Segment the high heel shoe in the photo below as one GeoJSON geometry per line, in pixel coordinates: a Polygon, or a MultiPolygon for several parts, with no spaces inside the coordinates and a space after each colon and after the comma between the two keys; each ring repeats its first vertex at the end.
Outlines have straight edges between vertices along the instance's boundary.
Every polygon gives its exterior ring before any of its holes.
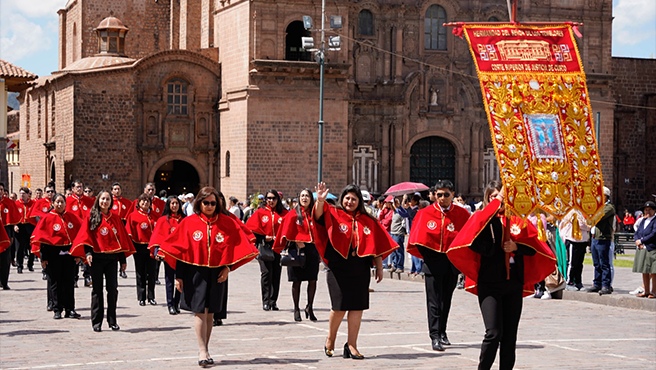
{"type": "Polygon", "coordinates": [[[317,319],[313,312],[312,308],[308,306],[306,306],[305,311],[304,309],[306,318],[307,320],[308,318],[312,321],[317,321],[317,319]]]}
{"type": "Polygon", "coordinates": [[[302,321],[301,314],[299,309],[294,309],[294,319],[297,323],[298,322],[302,321]]]}
{"type": "Polygon", "coordinates": [[[325,345],[324,347],[324,351],[326,356],[328,357],[332,357],[334,353],[334,349],[328,349],[325,345]]]}
{"type": "Polygon", "coordinates": [[[365,358],[363,355],[359,354],[353,354],[350,349],[348,344],[347,342],[344,346],[343,358],[350,358],[358,360],[364,359],[365,358]]]}

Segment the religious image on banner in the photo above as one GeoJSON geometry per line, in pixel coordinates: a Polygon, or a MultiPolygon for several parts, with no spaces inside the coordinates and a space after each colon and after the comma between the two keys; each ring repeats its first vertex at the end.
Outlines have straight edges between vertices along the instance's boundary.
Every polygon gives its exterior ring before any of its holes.
{"type": "Polygon", "coordinates": [[[571,24],[537,25],[505,24],[473,24],[459,23],[454,31],[456,35],[464,35],[469,43],[471,53],[475,61],[502,181],[505,186],[507,209],[524,219],[538,208],[560,219],[572,208],[579,209],[592,224],[603,211],[603,182],[586,81],[571,24]]]}

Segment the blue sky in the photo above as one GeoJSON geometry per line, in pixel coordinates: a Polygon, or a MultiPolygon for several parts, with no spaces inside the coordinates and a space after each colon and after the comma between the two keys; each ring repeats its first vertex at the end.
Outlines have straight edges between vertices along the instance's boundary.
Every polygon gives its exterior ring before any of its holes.
{"type": "MultiPolygon", "coordinates": [[[[57,10],[65,6],[67,0],[0,0],[0,58],[6,60],[41,76],[48,75],[58,69],[58,19],[57,10]]],[[[618,56],[644,58],[656,58],[656,0],[613,0],[613,14],[615,18],[613,26],[613,56],[618,56]]],[[[585,32],[585,26],[581,31],[585,32]]]]}

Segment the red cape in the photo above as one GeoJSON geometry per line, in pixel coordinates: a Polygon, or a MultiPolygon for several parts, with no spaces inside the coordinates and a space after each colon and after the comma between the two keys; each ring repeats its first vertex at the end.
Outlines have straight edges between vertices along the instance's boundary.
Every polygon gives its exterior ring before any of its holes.
{"type": "Polygon", "coordinates": [[[32,219],[36,219],[36,217],[43,217],[49,213],[52,203],[49,198],[42,198],[35,201],[35,204],[31,208],[28,214],[28,218],[32,219]]]}
{"type": "Polygon", "coordinates": [[[155,247],[159,247],[164,240],[177,228],[182,219],[182,216],[163,216],[159,218],[155,225],[148,247],[150,251],[152,256],[154,257],[154,253],[155,247]]]}
{"type": "Polygon", "coordinates": [[[449,246],[466,223],[470,216],[469,212],[463,208],[452,203],[449,210],[444,213],[437,202],[418,211],[413,220],[407,248],[408,253],[419,258],[423,258],[417,248],[417,244],[440,253],[445,253],[449,246]]]}
{"type": "MultiPolygon", "coordinates": [[[[303,221],[298,221],[296,211],[288,212],[284,218],[281,226],[278,230],[276,237],[276,241],[273,248],[275,252],[280,253],[286,246],[288,242],[293,242],[314,243],[315,245],[322,241],[316,235],[316,224],[312,212],[309,213],[303,209],[303,221]]],[[[320,249],[325,251],[325,244],[320,249]]]]}
{"type": "MultiPolygon", "coordinates": [[[[480,266],[480,255],[469,248],[473,241],[495,216],[501,206],[501,202],[495,199],[482,210],[474,213],[462,230],[456,237],[447,251],[447,255],[456,268],[466,276],[465,289],[473,294],[477,294],[477,283],[480,266]]],[[[524,280],[523,295],[527,296],[534,293],[534,284],[541,281],[556,269],[556,259],[548,245],[537,238],[537,230],[532,224],[514,216],[510,220],[510,237],[515,243],[524,245],[535,250],[536,254],[532,256],[524,255],[524,280]]],[[[506,217],[502,217],[502,224],[506,224],[506,217]]]]}
{"type": "Polygon", "coordinates": [[[164,258],[169,265],[174,267],[177,260],[193,265],[214,268],[222,266],[229,266],[233,270],[255,258],[258,253],[248,236],[237,223],[234,218],[221,213],[209,219],[203,215],[194,214],[183,219],[175,230],[160,244],[158,255],[164,258]]]}
{"type": "MultiPolygon", "coordinates": [[[[166,202],[156,196],[151,199],[151,209],[149,214],[154,221],[157,221],[159,217],[161,217],[162,213],[163,213],[166,202]]],[[[138,208],[138,199],[135,199],[132,203],[130,207],[130,213],[136,212],[138,208]]]]}
{"type": "Polygon", "coordinates": [[[151,218],[150,214],[148,214],[139,209],[129,214],[126,221],[125,228],[132,241],[136,243],[147,244],[149,243],[155,226],[155,221],[151,218]]]}
{"type": "Polygon", "coordinates": [[[352,215],[340,209],[338,209],[328,204],[324,204],[325,233],[321,228],[317,228],[317,235],[318,239],[324,239],[316,245],[322,259],[325,254],[325,247],[329,239],[333,247],[343,258],[347,258],[352,243],[359,257],[371,256],[376,257],[380,256],[384,259],[393,251],[399,247],[380,223],[366,214],[357,213],[352,215]]]}
{"type": "Polygon", "coordinates": [[[16,205],[16,207],[19,213],[21,218],[20,223],[30,223],[34,225],[36,225],[36,220],[28,218],[31,209],[35,203],[35,201],[31,199],[26,203],[24,203],[20,200],[15,201],[16,205]]]}
{"type": "Polygon", "coordinates": [[[66,198],[66,212],[74,214],[81,219],[83,219],[87,217],[93,205],[93,201],[91,198],[84,195],[80,197],[78,197],[74,194],[66,198]]]}
{"type": "Polygon", "coordinates": [[[6,231],[4,227],[4,222],[3,224],[1,217],[0,220],[0,253],[4,252],[6,250],[10,247],[10,240],[6,231]]]}
{"type": "Polygon", "coordinates": [[[279,228],[282,224],[283,219],[288,212],[286,209],[281,214],[275,213],[270,207],[266,206],[266,207],[258,209],[253,213],[246,223],[246,225],[253,233],[265,236],[275,237],[279,228]]]}
{"type": "Polygon", "coordinates": [[[20,223],[21,219],[21,215],[18,211],[17,206],[16,208],[16,203],[7,197],[3,197],[0,201],[0,217],[4,225],[14,225],[20,223]]]}
{"type": "Polygon", "coordinates": [[[42,217],[36,226],[31,238],[31,249],[33,253],[40,257],[40,253],[41,243],[56,246],[72,245],[75,237],[79,232],[82,222],[77,216],[66,212],[60,215],[53,210],[42,217]]]}
{"type": "Polygon", "coordinates": [[[118,198],[113,196],[113,204],[111,212],[118,216],[122,220],[126,220],[131,211],[132,202],[125,198],[121,197],[118,198]]]}
{"type": "Polygon", "coordinates": [[[93,248],[94,253],[119,253],[123,252],[127,258],[136,251],[120,219],[110,212],[109,215],[103,215],[101,223],[96,229],[90,231],[89,224],[89,217],[85,218],[83,224],[74,240],[70,254],[76,257],[85,258],[85,253],[84,246],[87,245],[93,248]]]}
{"type": "Polygon", "coordinates": [[[239,218],[232,213],[228,211],[228,216],[230,216],[236,223],[247,236],[249,241],[252,243],[255,243],[256,239],[255,235],[251,231],[239,218]]]}

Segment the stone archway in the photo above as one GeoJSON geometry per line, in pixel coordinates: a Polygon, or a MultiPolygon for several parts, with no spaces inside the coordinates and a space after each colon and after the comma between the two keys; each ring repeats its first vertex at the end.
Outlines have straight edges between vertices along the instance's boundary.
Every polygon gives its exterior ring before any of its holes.
{"type": "Polygon", "coordinates": [[[191,164],[182,160],[170,160],[160,165],[154,175],[152,180],[155,184],[157,191],[166,190],[169,195],[177,195],[185,193],[190,193],[197,194],[201,186],[200,177],[196,168],[191,164]]]}
{"type": "Polygon", "coordinates": [[[410,181],[423,183],[428,186],[432,186],[439,180],[449,180],[455,184],[456,182],[456,148],[449,140],[438,136],[429,136],[416,141],[412,146],[410,152],[410,181]]]}

